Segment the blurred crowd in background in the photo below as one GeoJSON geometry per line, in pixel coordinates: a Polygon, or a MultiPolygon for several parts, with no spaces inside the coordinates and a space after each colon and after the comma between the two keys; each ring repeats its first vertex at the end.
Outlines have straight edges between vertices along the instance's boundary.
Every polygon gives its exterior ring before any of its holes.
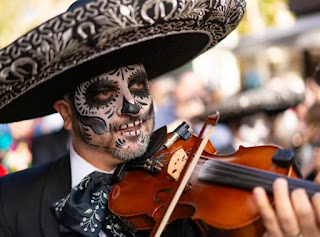
{"type": "MultiPolygon", "coordinates": [[[[236,117],[227,119],[222,116],[210,139],[219,154],[230,154],[238,150],[240,145],[246,147],[271,144],[294,150],[296,159],[300,162],[302,174],[306,178],[312,176],[315,156],[319,153],[320,141],[320,88],[315,79],[315,67],[320,61],[320,3],[313,5],[316,1],[309,0],[311,7],[302,11],[298,1],[280,0],[247,0],[247,9],[245,18],[236,31],[226,38],[215,48],[201,55],[185,66],[151,81],[150,88],[155,107],[155,130],[166,125],[171,132],[183,121],[187,121],[197,135],[204,121],[203,115],[213,112],[214,105],[219,105],[221,115],[229,109],[228,98],[235,98],[239,103],[240,97],[234,97],[255,89],[271,100],[274,95],[263,91],[264,88],[271,88],[284,95],[287,91],[294,91],[299,97],[294,104],[274,109],[272,103],[264,108],[247,110],[243,107],[232,107],[232,110],[240,110],[236,117]]],[[[63,128],[63,122],[59,114],[55,114],[47,117],[9,124],[0,124],[0,176],[43,163],[52,159],[56,159],[68,149],[69,134],[63,128]]],[[[8,12],[0,15],[0,48],[4,47],[20,35],[34,26],[44,21],[44,17],[53,16],[66,10],[72,1],[50,0],[43,1],[31,0],[21,0],[20,8],[14,9],[12,1],[4,0],[0,7],[0,13],[8,12]],[[24,29],[26,22],[32,22],[24,29]]],[[[247,96],[243,103],[251,104],[254,108],[259,102],[256,97],[247,96]]],[[[308,1],[304,1],[304,7],[308,8],[308,1]]],[[[274,98],[274,104],[281,102],[274,98]]]]}

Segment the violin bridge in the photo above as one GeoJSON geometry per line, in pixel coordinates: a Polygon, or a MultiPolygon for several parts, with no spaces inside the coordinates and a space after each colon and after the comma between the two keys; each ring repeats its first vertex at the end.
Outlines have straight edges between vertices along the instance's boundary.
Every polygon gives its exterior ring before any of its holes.
{"type": "Polygon", "coordinates": [[[172,156],[169,163],[168,167],[167,172],[171,177],[177,181],[185,165],[188,158],[187,154],[186,153],[183,149],[184,148],[181,148],[175,152],[172,156]]]}

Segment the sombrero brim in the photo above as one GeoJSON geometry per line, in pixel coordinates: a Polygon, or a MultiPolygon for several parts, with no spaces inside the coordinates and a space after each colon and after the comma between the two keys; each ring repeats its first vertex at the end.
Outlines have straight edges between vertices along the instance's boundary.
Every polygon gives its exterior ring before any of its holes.
{"type": "Polygon", "coordinates": [[[107,71],[121,66],[138,63],[144,64],[150,79],[172,70],[186,63],[201,53],[217,44],[236,27],[243,15],[245,6],[244,0],[209,1],[171,1],[165,0],[158,2],[133,0],[128,4],[123,4],[119,1],[97,0],[62,14],[39,26],[0,51],[0,123],[6,123],[39,117],[53,113],[53,103],[80,82],[107,71]]]}
{"type": "Polygon", "coordinates": [[[209,115],[213,114],[219,111],[220,115],[219,121],[227,123],[233,121],[238,121],[244,117],[258,113],[265,113],[269,115],[275,115],[286,110],[286,109],[293,108],[299,104],[304,100],[305,96],[304,90],[296,90],[288,88],[275,89],[273,88],[259,88],[257,89],[252,89],[238,94],[230,97],[219,103],[211,105],[207,108],[205,113],[198,117],[198,119],[203,120],[209,115]]]}

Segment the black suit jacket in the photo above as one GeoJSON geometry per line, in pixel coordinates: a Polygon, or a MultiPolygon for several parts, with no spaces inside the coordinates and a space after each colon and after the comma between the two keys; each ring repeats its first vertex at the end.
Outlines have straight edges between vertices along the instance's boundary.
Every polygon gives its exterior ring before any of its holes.
{"type": "MultiPolygon", "coordinates": [[[[12,174],[0,178],[0,237],[59,237],[59,224],[50,209],[51,204],[66,196],[70,192],[71,186],[71,178],[70,159],[68,154],[53,162],[12,174]]],[[[186,219],[177,221],[169,225],[167,229],[162,236],[189,237],[197,237],[201,235],[194,223],[186,219]]]]}
{"type": "Polygon", "coordinates": [[[5,176],[0,179],[0,236],[3,237],[55,237],[59,236],[59,224],[50,209],[50,205],[56,201],[64,197],[70,192],[71,182],[70,161],[69,156],[65,156],[58,160],[38,167],[5,176]]]}
{"type": "Polygon", "coordinates": [[[33,166],[36,166],[48,162],[56,160],[68,151],[69,136],[70,136],[68,131],[63,128],[58,131],[47,134],[44,134],[33,138],[31,143],[32,161],[33,166]],[[47,145],[50,144],[50,146],[47,145]]]}

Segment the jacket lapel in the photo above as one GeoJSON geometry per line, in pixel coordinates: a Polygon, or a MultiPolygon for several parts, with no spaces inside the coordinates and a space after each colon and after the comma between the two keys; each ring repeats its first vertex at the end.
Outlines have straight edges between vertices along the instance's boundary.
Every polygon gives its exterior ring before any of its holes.
{"type": "Polygon", "coordinates": [[[69,151],[67,154],[55,162],[53,166],[48,170],[44,187],[43,196],[41,207],[41,225],[42,231],[44,236],[49,237],[55,237],[59,236],[59,224],[50,208],[53,203],[68,195],[71,189],[71,173],[69,151]]]}

